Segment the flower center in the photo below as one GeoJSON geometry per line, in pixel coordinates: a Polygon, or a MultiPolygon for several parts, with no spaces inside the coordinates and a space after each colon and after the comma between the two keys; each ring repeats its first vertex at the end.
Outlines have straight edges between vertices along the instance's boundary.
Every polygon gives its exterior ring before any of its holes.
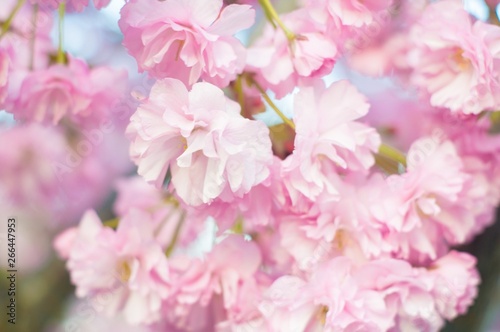
{"type": "Polygon", "coordinates": [[[464,57],[464,51],[461,49],[457,49],[451,56],[451,57],[453,61],[461,71],[465,70],[469,68],[471,64],[470,60],[468,58],[464,57]]]}
{"type": "Polygon", "coordinates": [[[123,283],[125,283],[129,281],[131,274],[132,270],[130,265],[128,261],[126,260],[124,260],[120,262],[117,267],[117,272],[118,276],[123,283]]]}

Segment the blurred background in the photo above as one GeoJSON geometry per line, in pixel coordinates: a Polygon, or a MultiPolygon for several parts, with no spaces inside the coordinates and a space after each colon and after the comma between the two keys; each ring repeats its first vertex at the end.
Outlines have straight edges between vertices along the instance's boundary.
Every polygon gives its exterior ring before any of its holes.
{"type": "MultiPolygon", "coordinates": [[[[119,118],[110,132],[104,134],[102,139],[92,143],[90,152],[84,156],[76,155],[63,146],[59,159],[49,160],[42,152],[54,146],[58,134],[49,131],[41,133],[39,137],[31,138],[21,132],[14,134],[8,130],[15,124],[12,115],[0,110],[0,205],[1,235],[0,281],[2,318],[0,322],[0,331],[47,332],[143,331],[145,329],[128,326],[117,318],[112,320],[98,316],[89,301],[76,299],[63,263],[55,254],[51,244],[54,236],[66,228],[77,224],[83,211],[93,206],[104,220],[112,218],[112,205],[115,195],[115,184],[118,179],[135,174],[135,169],[128,157],[128,143],[124,135],[124,129],[138,99],[147,95],[153,81],[138,73],[134,59],[129,56],[121,45],[122,36],[117,23],[124,0],[112,0],[108,7],[100,11],[89,7],[84,13],[68,14],[65,20],[65,49],[73,55],[84,59],[92,66],[107,65],[128,70],[131,91],[119,107],[119,118]],[[13,217],[17,220],[16,240],[17,252],[17,318],[15,327],[6,322],[5,315],[8,298],[6,293],[9,283],[6,272],[6,220],[13,217]],[[50,196],[39,197],[34,194],[24,197],[21,204],[7,195],[13,185],[29,191],[33,176],[47,175],[41,170],[49,168],[59,170],[56,174],[59,185],[58,190],[50,196]]],[[[464,332],[479,331],[500,331],[500,219],[497,213],[497,222],[471,243],[459,249],[477,256],[482,282],[477,300],[467,315],[461,317],[447,326],[444,331],[464,332]]],[[[373,80],[351,72],[340,64],[327,80],[335,80],[342,77],[350,79],[367,94],[374,94],[390,84],[385,80],[373,80]]],[[[488,7],[480,0],[466,0],[464,5],[468,11],[480,19],[486,19],[489,14],[488,7]]],[[[284,0],[277,3],[279,9],[285,11],[294,5],[292,0],[284,0]]],[[[277,102],[285,112],[290,112],[290,98],[277,102]]],[[[263,113],[262,120],[269,122],[277,121],[271,113],[263,113]]],[[[239,36],[245,44],[251,39],[251,32],[239,36]]],[[[53,38],[57,40],[57,29],[53,30],[53,38]]]]}

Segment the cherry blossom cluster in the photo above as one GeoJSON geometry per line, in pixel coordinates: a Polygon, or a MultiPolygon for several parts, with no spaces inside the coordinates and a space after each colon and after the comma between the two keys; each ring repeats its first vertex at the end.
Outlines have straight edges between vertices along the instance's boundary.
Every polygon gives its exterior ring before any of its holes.
{"type": "MultiPolygon", "coordinates": [[[[333,331],[438,331],[448,322],[467,312],[476,297],[480,280],[474,256],[457,250],[491,225],[500,199],[500,25],[494,13],[498,1],[490,1],[490,21],[481,21],[468,13],[460,0],[301,0],[285,12],[277,13],[278,1],[166,0],[128,0],[122,8],[119,23],[125,49],[137,62],[136,70],[155,81],[147,93],[122,107],[129,93],[127,73],[102,64],[90,64],[54,45],[49,35],[55,20],[62,21],[65,11],[80,12],[90,5],[88,0],[8,1],[0,43],[0,106],[15,117],[16,126],[0,130],[0,138],[15,145],[15,149],[0,150],[0,191],[19,206],[34,202],[59,217],[66,228],[54,239],[54,246],[66,265],[77,297],[97,301],[106,298],[98,313],[150,331],[333,331]],[[98,207],[107,198],[93,193],[114,187],[113,219],[100,217],[98,207]],[[115,148],[123,137],[128,140],[128,160],[122,161],[115,148]],[[40,26],[24,24],[39,11],[50,17],[40,26]],[[61,194],[69,201],[77,195],[81,202],[71,208],[57,199],[61,194]],[[130,162],[135,163],[137,176],[125,177],[130,162]],[[112,132],[113,140],[102,138],[112,132]]],[[[93,6],[99,10],[111,1],[93,1],[93,6]]]]}

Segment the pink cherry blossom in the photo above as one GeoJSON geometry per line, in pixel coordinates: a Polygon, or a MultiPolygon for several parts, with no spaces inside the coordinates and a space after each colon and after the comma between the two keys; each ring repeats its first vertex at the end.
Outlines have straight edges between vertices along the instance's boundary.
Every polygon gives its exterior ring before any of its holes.
{"type": "Polygon", "coordinates": [[[66,146],[63,136],[58,131],[43,127],[37,124],[31,124],[31,125],[19,126],[3,130],[0,135],[2,141],[11,144],[10,148],[0,149],[0,170],[1,186],[12,202],[24,206],[28,206],[32,203],[39,202],[37,203],[49,204],[50,200],[58,194],[61,185],[53,168],[53,161],[63,159],[66,146]],[[45,138],[40,142],[40,137],[45,138]]]}
{"type": "Polygon", "coordinates": [[[66,239],[59,240],[60,246],[59,251],[68,257],[67,267],[70,272],[71,278],[77,289],[76,294],[80,297],[89,296],[93,297],[106,296],[108,303],[102,308],[106,314],[110,315],[119,311],[123,312],[128,322],[133,324],[144,323],[150,323],[160,318],[161,301],[169,295],[169,280],[167,260],[159,245],[153,239],[151,229],[142,225],[140,218],[131,217],[123,219],[116,231],[103,226],[95,211],[87,211],[83,217],[80,224],[68,241],[67,232],[63,235],[66,239]]]}
{"type": "Polygon", "coordinates": [[[278,99],[293,91],[297,85],[308,84],[315,78],[324,76],[330,73],[338,56],[337,45],[323,33],[319,26],[310,16],[309,12],[305,9],[300,9],[282,16],[283,22],[291,27],[296,36],[295,40],[289,41],[283,31],[267,26],[264,33],[249,50],[248,57],[248,70],[257,73],[256,79],[261,85],[274,91],[278,99]]]}
{"type": "Polygon", "coordinates": [[[152,89],[149,99],[143,103],[132,117],[127,131],[132,141],[131,150],[132,159],[139,165],[138,172],[149,182],[161,188],[169,168],[172,175],[172,183],[178,196],[188,204],[195,205],[212,202],[217,197],[229,201],[248,193],[251,188],[265,180],[269,174],[269,168],[272,162],[271,146],[267,128],[262,122],[245,119],[239,115],[238,104],[226,98],[221,90],[208,83],[196,83],[189,92],[180,80],[166,79],[157,82],[152,89]]]}
{"type": "Polygon", "coordinates": [[[381,139],[374,129],[356,120],[367,114],[369,107],[365,97],[358,92],[356,88],[346,81],[339,81],[326,88],[322,82],[318,82],[314,87],[305,87],[295,96],[294,109],[294,120],[296,127],[295,149],[293,154],[284,161],[284,172],[291,175],[286,178],[291,187],[312,199],[318,195],[323,189],[335,194],[336,190],[328,178],[328,174],[335,174],[337,170],[364,170],[372,166],[374,162],[372,152],[377,151],[381,139]]]}
{"type": "Polygon", "coordinates": [[[174,256],[170,260],[170,266],[172,285],[172,296],[164,302],[163,321],[155,326],[158,331],[166,326],[181,330],[190,329],[207,330],[218,324],[222,326],[243,324],[248,321],[252,321],[260,316],[257,306],[263,288],[270,283],[266,279],[256,278],[261,260],[259,249],[254,243],[246,241],[240,236],[233,235],[226,238],[220,243],[207,255],[205,260],[195,259],[181,255],[174,256]],[[201,319],[193,320],[193,315],[197,315],[201,319]],[[219,313],[214,316],[214,312],[219,313]]]}
{"type": "MultiPolygon", "coordinates": [[[[70,9],[78,12],[82,12],[89,4],[89,0],[30,0],[32,4],[39,4],[42,8],[55,9],[62,3],[66,3],[70,9]]],[[[93,0],[93,5],[94,3],[95,8],[100,9],[107,6],[111,0],[93,0]]]]}
{"type": "Polygon", "coordinates": [[[497,49],[496,42],[500,35],[500,28],[479,21],[473,22],[471,17],[462,7],[461,3],[450,0],[437,2],[429,5],[419,21],[413,29],[411,35],[416,48],[410,55],[410,63],[413,68],[413,73],[411,79],[414,84],[430,95],[430,101],[433,106],[445,107],[454,112],[460,112],[466,114],[477,114],[484,110],[493,110],[499,107],[498,91],[500,84],[497,75],[500,54],[497,49]]]}
{"type": "Polygon", "coordinates": [[[327,0],[310,0],[309,2],[313,4],[320,4],[336,19],[340,20],[343,25],[350,26],[360,27],[364,25],[368,25],[373,22],[375,15],[384,10],[389,9],[393,2],[392,0],[370,0],[366,1],[352,0],[326,1],[327,0]]]}
{"type": "Polygon", "coordinates": [[[18,120],[57,124],[64,118],[81,125],[94,125],[98,124],[107,117],[113,107],[117,105],[124,93],[126,86],[123,79],[127,73],[120,71],[116,71],[102,66],[91,70],[86,63],[78,59],[71,58],[68,65],[57,64],[45,69],[33,72],[27,75],[23,81],[17,96],[10,96],[13,101],[9,101],[7,109],[13,113],[18,120]]]}
{"type": "Polygon", "coordinates": [[[122,8],[120,26],[124,36],[124,44],[129,51],[136,59],[141,71],[147,71],[156,78],[176,78],[188,85],[194,84],[201,78],[220,87],[225,87],[241,73],[245,64],[245,47],[232,35],[251,26],[254,20],[254,12],[249,5],[230,5],[222,9],[222,0],[196,0],[192,1],[182,0],[159,1],[153,0],[138,1],[131,0],[122,8]]]}
{"type": "Polygon", "coordinates": [[[9,69],[10,60],[5,50],[1,49],[0,50],[0,108],[2,108],[5,100],[7,96],[8,83],[9,69]]]}

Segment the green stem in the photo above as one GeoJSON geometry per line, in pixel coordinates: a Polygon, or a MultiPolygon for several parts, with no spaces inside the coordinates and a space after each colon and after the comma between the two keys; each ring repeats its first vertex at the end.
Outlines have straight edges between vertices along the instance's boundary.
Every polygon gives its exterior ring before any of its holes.
{"type": "Polygon", "coordinates": [[[241,109],[241,113],[244,114],[244,105],[245,107],[243,88],[243,80],[241,75],[238,75],[238,76],[235,82],[234,88],[236,95],[237,99],[241,109]]]}
{"type": "Polygon", "coordinates": [[[250,76],[247,76],[248,81],[254,86],[258,89],[264,99],[268,104],[277,114],[282,120],[285,123],[289,126],[294,130],[295,130],[295,126],[294,122],[285,116],[273,102],[262,87],[250,76]]]}
{"type": "Polygon", "coordinates": [[[382,156],[395,161],[401,164],[406,168],[407,166],[406,160],[406,156],[401,152],[394,148],[385,144],[381,144],[379,148],[378,154],[382,156]]]}
{"type": "Polygon", "coordinates": [[[39,8],[38,4],[33,6],[33,27],[32,34],[30,42],[30,58],[29,69],[33,71],[34,65],[35,45],[36,38],[37,24],[38,18],[39,8]]]}
{"type": "Polygon", "coordinates": [[[11,13],[10,14],[7,19],[3,24],[2,26],[2,30],[0,33],[0,39],[7,33],[10,27],[13,20],[17,14],[24,4],[25,4],[26,0],[18,0],[18,2],[11,13]]]}
{"type": "Polygon", "coordinates": [[[57,63],[62,64],[66,63],[66,59],[65,54],[63,50],[64,30],[64,22],[65,10],[66,6],[65,2],[62,2],[59,6],[58,12],[59,14],[59,25],[58,27],[59,31],[58,50],[56,60],[57,63]]]}
{"type": "Polygon", "coordinates": [[[170,257],[174,250],[178,241],[180,233],[186,217],[186,213],[184,211],[177,225],[172,239],[169,245],[166,249],[165,253],[167,257],[170,257]]]}
{"type": "Polygon", "coordinates": [[[500,22],[496,12],[496,8],[493,7],[489,7],[489,22],[494,25],[500,26],[500,22]]]}
{"type": "Polygon", "coordinates": [[[259,3],[264,11],[267,18],[270,19],[271,23],[274,25],[274,23],[278,25],[285,34],[287,38],[290,42],[294,40],[295,38],[295,34],[289,29],[288,29],[280,18],[278,14],[270,1],[271,0],[259,0],[259,3]]]}
{"type": "Polygon", "coordinates": [[[104,226],[116,229],[117,228],[119,223],[119,219],[118,218],[114,218],[103,222],[103,224],[104,226]]]}

